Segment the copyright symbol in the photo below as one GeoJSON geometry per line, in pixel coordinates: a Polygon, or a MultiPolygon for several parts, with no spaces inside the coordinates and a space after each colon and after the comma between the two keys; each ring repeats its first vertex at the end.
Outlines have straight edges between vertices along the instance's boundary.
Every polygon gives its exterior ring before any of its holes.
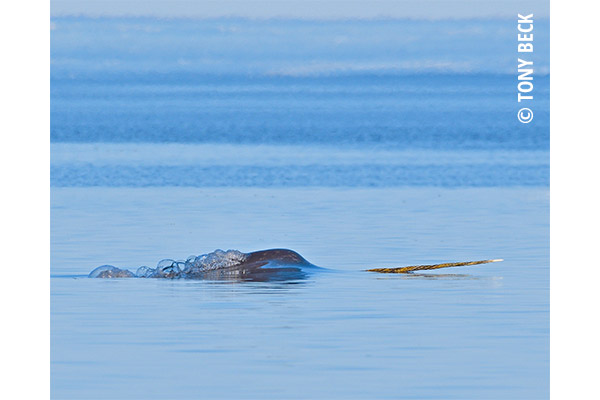
{"type": "Polygon", "coordinates": [[[528,108],[523,108],[518,111],[518,119],[520,122],[525,124],[531,122],[533,118],[533,112],[528,108]]]}

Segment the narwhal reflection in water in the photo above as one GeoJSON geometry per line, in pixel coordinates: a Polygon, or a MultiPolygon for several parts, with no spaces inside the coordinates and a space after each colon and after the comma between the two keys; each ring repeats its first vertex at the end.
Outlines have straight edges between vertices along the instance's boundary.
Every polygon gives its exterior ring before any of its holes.
{"type": "MultiPolygon", "coordinates": [[[[224,251],[220,250],[198,256],[190,256],[184,261],[177,261],[170,259],[161,260],[155,269],[144,266],[139,267],[135,273],[128,270],[108,265],[104,265],[95,269],[89,274],[89,278],[155,278],[178,279],[218,280],[235,281],[287,281],[303,279],[314,273],[321,271],[332,271],[312,264],[295,251],[284,249],[271,249],[245,253],[235,250],[224,251]]],[[[419,271],[474,265],[502,261],[500,258],[487,260],[386,268],[375,268],[364,270],[368,272],[383,273],[409,274],[419,271]]]]}

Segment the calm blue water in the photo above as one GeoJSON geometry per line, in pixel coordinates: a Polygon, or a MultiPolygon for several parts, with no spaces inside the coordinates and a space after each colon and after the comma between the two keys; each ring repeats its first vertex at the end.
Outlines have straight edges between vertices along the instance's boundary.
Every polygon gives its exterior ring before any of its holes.
{"type": "Polygon", "coordinates": [[[53,399],[314,398],[547,399],[549,382],[549,164],[547,22],[536,24],[535,120],[526,126],[516,122],[515,21],[297,21],[102,19],[67,18],[52,20],[51,119],[51,366],[53,399]],[[292,248],[316,265],[337,270],[294,282],[247,283],[142,279],[86,279],[85,275],[103,263],[133,269],[167,258],[180,259],[221,248],[248,251],[275,247],[292,248]],[[366,268],[482,259],[505,258],[503,263],[399,276],[362,272],[366,268]]]}

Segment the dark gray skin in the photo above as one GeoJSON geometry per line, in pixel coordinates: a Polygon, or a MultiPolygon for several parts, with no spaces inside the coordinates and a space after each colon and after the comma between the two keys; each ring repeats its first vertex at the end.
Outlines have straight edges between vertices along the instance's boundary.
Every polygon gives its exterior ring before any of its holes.
{"type": "Polygon", "coordinates": [[[269,249],[248,253],[248,258],[242,263],[233,267],[207,272],[193,278],[199,279],[218,280],[270,281],[283,281],[301,279],[306,278],[310,272],[326,269],[313,265],[296,252],[288,249],[269,249]]]}
{"type": "Polygon", "coordinates": [[[297,265],[312,265],[297,252],[287,249],[271,249],[269,250],[264,250],[248,253],[248,257],[246,261],[240,265],[240,267],[247,266],[265,265],[269,263],[275,265],[286,265],[290,266],[297,265]]]}

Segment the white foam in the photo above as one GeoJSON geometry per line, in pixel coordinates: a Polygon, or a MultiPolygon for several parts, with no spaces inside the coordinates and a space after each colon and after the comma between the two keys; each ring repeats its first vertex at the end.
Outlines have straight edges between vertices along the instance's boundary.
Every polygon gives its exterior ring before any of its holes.
{"type": "Polygon", "coordinates": [[[91,278],[119,278],[128,277],[151,278],[165,278],[172,279],[176,278],[189,277],[211,271],[233,267],[242,263],[247,259],[248,255],[237,250],[229,250],[225,251],[218,249],[210,253],[188,257],[186,261],[176,261],[172,259],[163,259],[158,262],[156,268],[151,268],[146,266],[142,266],[137,269],[135,274],[126,269],[122,269],[109,265],[103,265],[93,270],[88,276],[91,278]]]}

